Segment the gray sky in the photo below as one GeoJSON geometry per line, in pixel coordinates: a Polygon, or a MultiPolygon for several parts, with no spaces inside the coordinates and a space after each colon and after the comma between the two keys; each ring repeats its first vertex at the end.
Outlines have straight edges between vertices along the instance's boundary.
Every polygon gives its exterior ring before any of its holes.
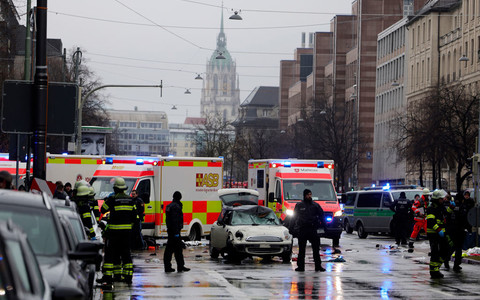
{"type": "MultiPolygon", "coordinates": [[[[157,84],[163,79],[163,97],[159,98],[159,90],[151,88],[109,88],[103,90],[103,94],[109,97],[109,107],[116,109],[133,109],[137,105],[139,110],[166,111],[170,123],[182,123],[186,116],[199,117],[202,82],[194,79],[197,73],[204,73],[207,61],[215,48],[221,20],[222,0],[49,0],[48,5],[48,38],[61,38],[68,52],[76,45],[83,51],[83,63],[96,73],[103,84],[157,84]],[[191,95],[184,94],[186,88],[190,89],[191,95]],[[171,111],[173,103],[179,109],[171,111]]],[[[294,49],[301,46],[301,32],[329,31],[329,22],[335,14],[350,14],[352,0],[223,0],[224,26],[227,39],[227,47],[237,64],[237,71],[240,77],[241,103],[256,86],[279,86],[279,61],[293,58],[294,49]],[[233,10],[241,10],[242,21],[228,20],[233,10]]],[[[14,0],[22,16],[24,12],[26,0],[14,0]]]]}

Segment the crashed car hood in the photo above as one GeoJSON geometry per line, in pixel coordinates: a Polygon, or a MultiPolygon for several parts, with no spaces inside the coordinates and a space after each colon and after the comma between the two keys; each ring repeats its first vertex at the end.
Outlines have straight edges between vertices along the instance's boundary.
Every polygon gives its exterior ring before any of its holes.
{"type": "Polygon", "coordinates": [[[285,231],[289,232],[287,228],[283,226],[269,225],[254,225],[256,226],[248,225],[240,225],[236,226],[230,226],[229,229],[234,235],[238,231],[242,231],[246,238],[253,236],[277,236],[283,239],[285,231]]]}

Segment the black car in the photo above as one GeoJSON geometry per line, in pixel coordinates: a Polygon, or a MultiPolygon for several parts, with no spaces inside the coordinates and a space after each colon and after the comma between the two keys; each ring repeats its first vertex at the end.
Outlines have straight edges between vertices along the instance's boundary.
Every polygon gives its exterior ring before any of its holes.
{"type": "Polygon", "coordinates": [[[80,241],[73,251],[57,213],[50,198],[44,193],[40,195],[7,190],[0,190],[0,220],[11,220],[23,229],[26,234],[40,265],[44,275],[52,289],[52,299],[88,299],[91,294],[88,275],[82,267],[80,261],[89,264],[95,264],[98,256],[99,247],[97,243],[90,241],[80,241]]]}
{"type": "Polygon", "coordinates": [[[21,299],[44,300],[51,299],[51,292],[48,284],[42,274],[36,258],[24,232],[11,221],[0,221],[0,299],[21,299]]]}

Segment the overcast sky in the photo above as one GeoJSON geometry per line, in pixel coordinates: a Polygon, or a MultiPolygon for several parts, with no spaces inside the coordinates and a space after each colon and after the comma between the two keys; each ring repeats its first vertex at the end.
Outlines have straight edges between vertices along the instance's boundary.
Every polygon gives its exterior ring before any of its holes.
{"type": "MultiPolygon", "coordinates": [[[[49,0],[48,5],[48,38],[61,38],[69,56],[72,47],[80,47],[83,52],[82,64],[86,64],[99,78],[103,84],[126,84],[143,85],[158,84],[162,79],[164,87],[162,99],[157,88],[107,88],[102,91],[109,99],[109,108],[133,110],[136,105],[139,110],[166,111],[170,123],[183,123],[186,116],[199,117],[202,82],[194,79],[197,73],[204,74],[207,61],[215,48],[221,20],[222,0],[49,0]],[[190,89],[191,95],[184,94],[186,88],[190,89]],[[174,103],[178,109],[170,110],[174,103]]],[[[256,86],[279,86],[279,61],[293,58],[294,49],[301,46],[301,32],[329,31],[329,22],[335,14],[350,14],[352,0],[223,0],[224,26],[227,39],[227,47],[236,63],[239,76],[242,102],[256,86]],[[228,20],[233,10],[241,10],[242,21],[228,20]]],[[[24,15],[26,0],[15,0],[19,14],[24,15]]]]}

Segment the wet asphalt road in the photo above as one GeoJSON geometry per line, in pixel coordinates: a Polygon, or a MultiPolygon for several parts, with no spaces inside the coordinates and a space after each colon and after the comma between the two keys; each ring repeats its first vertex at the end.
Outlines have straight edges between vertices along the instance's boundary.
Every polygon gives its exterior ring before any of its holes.
{"type": "MultiPolygon", "coordinates": [[[[207,240],[201,240],[200,245],[187,248],[184,252],[187,267],[192,268],[189,273],[163,273],[163,246],[159,247],[154,256],[154,250],[134,253],[134,275],[132,287],[116,282],[114,292],[103,292],[99,287],[94,290],[94,299],[323,299],[352,299],[356,298],[373,299],[480,299],[480,265],[463,264],[463,271],[458,274],[451,271],[442,271],[446,278],[438,280],[431,280],[428,271],[428,241],[418,241],[414,253],[408,253],[406,248],[392,249],[388,247],[394,242],[390,237],[369,235],[367,239],[361,240],[354,234],[343,234],[341,241],[341,254],[333,254],[328,239],[322,239],[322,259],[326,272],[315,272],[310,246],[307,250],[307,258],[306,271],[302,273],[295,272],[296,263],[284,264],[277,257],[268,263],[258,259],[246,259],[240,264],[230,264],[221,258],[214,260],[209,257],[207,240]],[[336,259],[342,261],[342,257],[346,262],[327,262],[336,259]]],[[[298,253],[298,247],[294,247],[294,253],[298,253]]]]}

